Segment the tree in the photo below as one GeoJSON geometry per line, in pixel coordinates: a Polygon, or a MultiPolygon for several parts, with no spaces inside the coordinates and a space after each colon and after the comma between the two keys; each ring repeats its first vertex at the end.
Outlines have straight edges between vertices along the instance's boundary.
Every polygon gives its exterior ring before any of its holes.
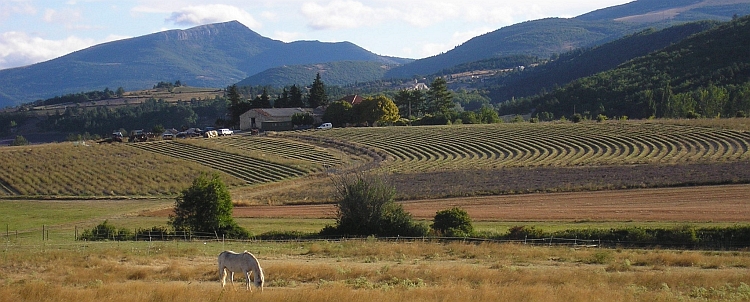
{"type": "Polygon", "coordinates": [[[344,126],[348,123],[352,122],[353,106],[349,102],[345,101],[337,101],[330,104],[326,109],[323,116],[323,120],[327,122],[331,122],[335,127],[340,127],[344,126]]]}
{"type": "Polygon", "coordinates": [[[320,77],[320,73],[317,73],[316,77],[311,87],[309,94],[308,103],[311,108],[318,108],[316,107],[327,105],[328,101],[327,96],[325,90],[325,86],[320,77]]]}
{"type": "Polygon", "coordinates": [[[314,118],[311,114],[307,113],[294,113],[291,117],[292,124],[295,125],[311,125],[315,122],[314,118]]]}
{"type": "Polygon", "coordinates": [[[423,108],[425,100],[425,97],[423,92],[419,90],[400,90],[394,98],[394,102],[398,107],[400,112],[403,117],[411,119],[415,114],[423,112],[423,108]]]}
{"type": "Polygon", "coordinates": [[[305,107],[302,97],[302,93],[298,86],[296,85],[292,85],[289,92],[289,102],[288,107],[291,108],[300,108],[305,107]]]}
{"type": "Polygon", "coordinates": [[[276,108],[287,108],[289,107],[290,99],[289,92],[286,87],[284,87],[282,92],[279,96],[274,102],[273,107],[276,108]]]}
{"type": "Polygon", "coordinates": [[[123,97],[123,96],[125,92],[124,88],[122,87],[118,87],[116,91],[116,96],[119,98],[123,97]]]}
{"type": "Polygon", "coordinates": [[[457,237],[464,237],[472,235],[474,231],[471,219],[466,211],[455,206],[454,208],[440,211],[437,212],[435,216],[431,227],[437,234],[446,236],[457,237]]]}
{"type": "Polygon", "coordinates": [[[343,235],[366,236],[372,235],[381,236],[424,236],[428,233],[425,225],[414,222],[410,214],[404,210],[402,206],[394,201],[395,189],[381,178],[373,176],[366,176],[361,174],[351,177],[343,176],[335,181],[336,191],[336,227],[326,227],[321,233],[325,235],[343,235]]]}
{"type": "Polygon", "coordinates": [[[242,101],[239,91],[236,85],[232,85],[227,88],[227,97],[230,102],[229,108],[228,110],[230,114],[230,121],[228,122],[229,126],[234,126],[239,124],[239,118],[241,114],[242,114],[251,108],[250,104],[242,101]]]}
{"type": "Polygon", "coordinates": [[[264,88],[262,93],[260,97],[260,108],[271,108],[270,96],[269,98],[269,96],[266,88],[264,88]]]}
{"type": "Polygon", "coordinates": [[[479,114],[479,119],[481,123],[490,124],[499,123],[500,119],[497,111],[492,108],[488,106],[485,106],[480,109],[479,114]]]}
{"type": "Polygon", "coordinates": [[[444,78],[438,77],[430,84],[427,94],[427,101],[428,101],[431,113],[441,114],[446,115],[454,106],[452,100],[452,96],[451,92],[447,88],[447,83],[444,78]]]}
{"type": "Polygon", "coordinates": [[[217,173],[213,175],[209,178],[206,174],[202,174],[195,179],[190,187],[182,191],[176,199],[175,204],[174,215],[170,215],[169,222],[176,230],[197,233],[222,234],[231,238],[244,238],[248,237],[248,232],[236,224],[231,215],[233,207],[228,189],[217,173]]]}
{"type": "Polygon", "coordinates": [[[27,139],[20,135],[17,135],[14,140],[9,144],[12,146],[22,146],[29,145],[29,143],[27,139]]]}
{"type": "Polygon", "coordinates": [[[365,122],[369,125],[374,125],[378,122],[395,122],[400,118],[398,108],[392,100],[383,95],[377,95],[379,96],[365,98],[363,101],[353,107],[355,119],[359,122],[365,122]]]}

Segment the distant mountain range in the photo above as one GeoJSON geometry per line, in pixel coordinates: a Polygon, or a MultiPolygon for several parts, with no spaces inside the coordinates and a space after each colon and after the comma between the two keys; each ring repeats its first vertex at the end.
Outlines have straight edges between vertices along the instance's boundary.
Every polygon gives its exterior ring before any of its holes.
{"type": "Polygon", "coordinates": [[[380,56],[348,42],[332,43],[305,41],[286,43],[261,36],[238,22],[229,22],[200,26],[185,30],[172,30],[98,45],[52,60],[24,67],[0,70],[0,108],[65,94],[84,91],[123,88],[130,90],[149,88],[159,82],[180,80],[184,84],[201,87],[223,87],[236,83],[251,85],[266,84],[282,86],[299,83],[302,77],[309,77],[302,83],[311,82],[310,74],[320,72],[325,83],[336,84],[369,81],[387,78],[410,78],[416,75],[429,75],[456,65],[506,56],[523,55],[545,57],[579,48],[601,45],[647,28],[662,28],[694,20],[713,20],[726,21],[737,15],[750,14],[750,0],[639,0],[630,3],[594,11],[571,19],[553,18],[526,22],[502,28],[474,38],[443,54],[415,61],[407,59],[380,56]]]}
{"type": "Polygon", "coordinates": [[[408,63],[412,60],[377,55],[349,42],[329,43],[314,41],[302,41],[287,43],[260,36],[237,21],[200,26],[185,30],[172,30],[98,45],[48,61],[24,67],[0,70],[0,107],[4,107],[69,93],[109,88],[113,90],[122,87],[126,90],[147,89],[161,81],[180,81],[185,84],[200,87],[224,87],[240,81],[245,78],[270,68],[279,66],[344,61],[367,61],[393,65],[408,63]]]}

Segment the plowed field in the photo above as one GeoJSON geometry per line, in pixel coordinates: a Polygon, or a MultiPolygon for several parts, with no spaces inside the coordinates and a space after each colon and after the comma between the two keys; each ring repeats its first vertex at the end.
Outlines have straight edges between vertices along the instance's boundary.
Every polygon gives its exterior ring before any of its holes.
{"type": "MultiPolygon", "coordinates": [[[[571,221],[580,220],[603,221],[653,221],[678,222],[750,222],[750,185],[728,185],[726,186],[714,186],[606,191],[548,194],[530,194],[442,199],[403,202],[404,208],[416,218],[425,219],[432,219],[438,210],[459,206],[467,211],[474,220],[530,221],[571,221]]],[[[234,207],[234,217],[332,218],[335,210],[333,205],[323,205],[268,206],[234,207]]],[[[165,215],[169,212],[160,212],[153,215],[165,215]]]]}

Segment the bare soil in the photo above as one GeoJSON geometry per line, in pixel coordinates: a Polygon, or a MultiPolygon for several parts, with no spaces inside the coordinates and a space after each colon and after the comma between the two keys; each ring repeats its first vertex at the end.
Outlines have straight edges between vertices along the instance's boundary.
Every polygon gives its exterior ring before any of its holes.
{"type": "MultiPolygon", "coordinates": [[[[475,221],[617,221],[700,222],[750,222],[750,185],[725,185],[713,186],[599,191],[592,192],[544,193],[457,198],[435,199],[401,202],[405,209],[418,219],[432,219],[437,211],[457,206],[466,210],[475,221]]],[[[240,218],[333,218],[335,213],[334,204],[317,204],[312,205],[258,206],[234,207],[234,216],[240,218]]],[[[172,210],[168,209],[145,214],[151,216],[167,216],[172,210]]]]}

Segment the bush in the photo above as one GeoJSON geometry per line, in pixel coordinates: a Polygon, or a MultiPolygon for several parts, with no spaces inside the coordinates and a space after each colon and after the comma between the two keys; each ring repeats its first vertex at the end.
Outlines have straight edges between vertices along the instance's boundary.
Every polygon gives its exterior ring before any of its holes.
{"type": "Polygon", "coordinates": [[[95,241],[110,240],[115,240],[119,241],[126,240],[130,240],[134,239],[133,233],[126,229],[118,229],[114,226],[110,224],[109,224],[107,220],[90,230],[85,230],[82,234],[78,239],[79,240],[95,241]]]}
{"type": "Polygon", "coordinates": [[[335,181],[336,191],[337,225],[333,227],[327,227],[321,231],[321,235],[343,235],[366,236],[372,235],[379,236],[407,236],[411,237],[427,235],[427,227],[414,222],[410,214],[394,201],[395,193],[393,186],[387,184],[383,179],[376,177],[369,177],[359,174],[350,178],[343,176],[335,181]]]}
{"type": "Polygon", "coordinates": [[[437,212],[435,216],[431,227],[436,234],[452,237],[462,237],[473,236],[474,230],[471,219],[466,211],[455,206],[454,208],[440,211],[437,212]]]}
{"type": "Polygon", "coordinates": [[[575,123],[578,123],[584,121],[584,117],[581,114],[577,113],[571,117],[571,121],[575,123]]]}
{"type": "Polygon", "coordinates": [[[530,239],[538,239],[542,238],[547,237],[546,235],[542,230],[535,227],[521,226],[515,226],[510,228],[507,237],[509,239],[517,240],[530,239]]]}
{"type": "Polygon", "coordinates": [[[597,121],[599,122],[603,122],[608,120],[607,116],[602,114],[599,114],[597,117],[597,121]]]}

